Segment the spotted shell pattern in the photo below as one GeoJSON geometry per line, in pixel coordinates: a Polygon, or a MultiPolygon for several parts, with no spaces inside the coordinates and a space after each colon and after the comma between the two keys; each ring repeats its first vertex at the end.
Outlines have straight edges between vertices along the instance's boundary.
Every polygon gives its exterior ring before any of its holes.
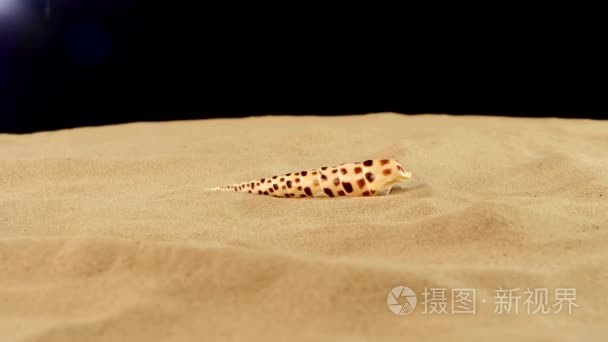
{"type": "Polygon", "coordinates": [[[241,192],[278,197],[293,198],[316,197],[336,197],[345,196],[349,197],[362,196],[376,196],[387,195],[395,184],[410,179],[412,174],[404,169],[398,161],[391,159],[383,159],[379,160],[368,160],[361,162],[347,163],[332,167],[323,167],[316,169],[303,171],[267,178],[208,189],[210,191],[226,191],[241,192]]]}

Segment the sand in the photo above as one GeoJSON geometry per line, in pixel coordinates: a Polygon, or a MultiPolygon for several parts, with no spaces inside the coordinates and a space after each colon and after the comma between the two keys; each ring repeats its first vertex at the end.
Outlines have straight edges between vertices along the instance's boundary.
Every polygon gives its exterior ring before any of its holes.
{"type": "Polygon", "coordinates": [[[601,341],[608,335],[608,122],[567,119],[543,119],[382,113],[362,116],[330,117],[272,117],[143,123],[81,128],[22,135],[0,135],[0,341],[254,341],[399,341],[422,340],[478,341],[601,341]],[[323,166],[376,158],[395,158],[413,172],[413,179],[388,196],[369,198],[282,199],[248,194],[205,192],[206,188],[323,166]],[[417,295],[417,306],[410,314],[394,315],[386,304],[389,290],[404,284],[417,295]],[[424,312],[424,288],[446,289],[446,314],[424,312]],[[476,295],[475,312],[452,314],[451,300],[460,288],[472,289],[476,295]],[[527,289],[547,289],[549,313],[526,313],[527,289]],[[574,288],[577,307],[557,313],[555,290],[574,288]],[[494,312],[500,306],[497,289],[518,289],[512,295],[522,297],[508,312],[494,312]]]}

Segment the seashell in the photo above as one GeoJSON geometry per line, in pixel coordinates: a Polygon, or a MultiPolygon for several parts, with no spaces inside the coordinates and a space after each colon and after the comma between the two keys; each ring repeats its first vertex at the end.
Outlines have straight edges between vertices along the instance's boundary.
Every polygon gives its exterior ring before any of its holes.
{"type": "Polygon", "coordinates": [[[352,163],[347,163],[331,167],[323,167],[316,169],[297,172],[229,185],[207,189],[207,191],[230,191],[289,198],[320,197],[333,197],[380,196],[389,194],[395,184],[406,181],[412,177],[412,173],[405,170],[398,161],[391,159],[378,159],[352,163]]]}

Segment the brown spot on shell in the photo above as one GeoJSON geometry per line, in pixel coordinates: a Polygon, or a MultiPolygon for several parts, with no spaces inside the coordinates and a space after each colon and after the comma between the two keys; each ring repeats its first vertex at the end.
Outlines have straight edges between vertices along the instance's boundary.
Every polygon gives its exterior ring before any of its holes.
{"type": "Polygon", "coordinates": [[[295,176],[299,176],[299,172],[294,174],[295,176]]]}
{"type": "Polygon", "coordinates": [[[308,175],[307,174],[307,171],[301,171],[301,175],[304,176],[308,175]]]}
{"type": "Polygon", "coordinates": [[[301,182],[300,181],[300,178],[296,178],[295,181],[297,183],[301,182]]]}
{"type": "Polygon", "coordinates": [[[309,187],[305,187],[307,188],[304,188],[304,192],[307,194],[305,195],[312,196],[312,192],[310,188],[309,187]]]}
{"type": "Polygon", "coordinates": [[[315,179],[313,182],[314,187],[315,186],[318,186],[319,185],[319,181],[315,179]]]}
{"type": "Polygon", "coordinates": [[[280,178],[280,182],[284,182],[285,178],[280,178]]]}
{"type": "Polygon", "coordinates": [[[268,190],[271,194],[272,192],[273,194],[274,190],[273,188],[269,188],[268,190]]]}
{"type": "Polygon", "coordinates": [[[334,185],[337,186],[340,184],[340,180],[339,178],[335,178],[333,182],[334,185]]]}
{"type": "Polygon", "coordinates": [[[369,167],[373,165],[373,160],[367,160],[363,162],[363,165],[367,167],[369,167]]]}
{"type": "Polygon", "coordinates": [[[263,193],[264,195],[268,195],[269,194],[268,191],[264,191],[263,193]]]}
{"type": "Polygon", "coordinates": [[[284,176],[290,176],[291,174],[292,173],[288,173],[284,176]]]}
{"type": "Polygon", "coordinates": [[[380,161],[381,166],[388,164],[390,161],[388,159],[384,159],[380,161]]]}
{"type": "Polygon", "coordinates": [[[358,187],[362,189],[365,185],[365,180],[363,179],[359,179],[358,181],[357,179],[357,185],[360,186],[358,187]]]}
{"type": "Polygon", "coordinates": [[[302,186],[298,186],[297,188],[298,190],[302,190],[302,186]]]}
{"type": "Polygon", "coordinates": [[[346,195],[344,191],[340,190],[339,192],[338,190],[338,195],[341,196],[345,196],[346,195]]]}
{"type": "Polygon", "coordinates": [[[266,182],[265,181],[265,178],[263,178],[259,181],[262,183],[266,182]]]}
{"type": "Polygon", "coordinates": [[[326,170],[328,167],[325,166],[320,169],[322,170],[326,170]]]}
{"type": "Polygon", "coordinates": [[[286,189],[286,186],[284,185],[283,184],[282,189],[286,189]]]}
{"type": "Polygon", "coordinates": [[[279,176],[273,176],[272,179],[275,179],[279,176]]]}
{"type": "Polygon", "coordinates": [[[252,193],[252,190],[249,190],[248,193],[252,193]]]}
{"type": "Polygon", "coordinates": [[[335,168],[333,171],[332,169],[332,174],[334,174],[338,172],[337,168],[336,170],[335,168]]]}
{"type": "Polygon", "coordinates": [[[391,169],[386,169],[384,170],[383,171],[383,175],[389,175],[393,172],[392,171],[391,169]]]}
{"type": "Polygon", "coordinates": [[[353,190],[352,185],[348,182],[343,182],[342,184],[343,188],[347,191],[345,192],[351,193],[353,190]]]}
{"type": "Polygon", "coordinates": [[[347,174],[347,170],[345,168],[341,168],[340,170],[342,175],[347,174]]]}
{"type": "Polygon", "coordinates": [[[370,192],[368,191],[366,191],[362,193],[362,196],[370,196],[370,192]]]}
{"type": "Polygon", "coordinates": [[[334,195],[331,189],[327,188],[324,188],[324,192],[330,197],[334,197],[334,195]]]}
{"type": "Polygon", "coordinates": [[[373,173],[369,172],[367,172],[365,176],[366,178],[370,183],[374,181],[375,177],[375,175],[373,173]]]}
{"type": "Polygon", "coordinates": [[[292,183],[289,179],[286,183],[287,187],[290,188],[292,187],[292,183]]]}
{"type": "Polygon", "coordinates": [[[273,186],[274,190],[278,190],[279,188],[278,184],[273,184],[273,186]]]}
{"type": "Polygon", "coordinates": [[[260,190],[258,190],[258,194],[262,194],[262,191],[260,190]]]}
{"type": "Polygon", "coordinates": [[[327,176],[323,174],[321,174],[321,179],[323,180],[327,180],[327,176]]]}
{"type": "Polygon", "coordinates": [[[300,197],[308,197],[304,194],[301,194],[300,197]]]}
{"type": "Polygon", "coordinates": [[[315,175],[317,175],[318,172],[316,171],[314,171],[310,174],[315,175]]]}
{"type": "Polygon", "coordinates": [[[354,170],[355,174],[358,174],[362,172],[362,168],[360,167],[355,167],[354,170]]]}

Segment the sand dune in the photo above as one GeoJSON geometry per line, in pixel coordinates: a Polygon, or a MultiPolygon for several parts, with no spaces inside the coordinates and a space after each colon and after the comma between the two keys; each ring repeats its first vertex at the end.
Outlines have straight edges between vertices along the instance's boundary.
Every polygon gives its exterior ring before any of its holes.
{"type": "Polygon", "coordinates": [[[329,118],[307,117],[278,117],[123,124],[20,135],[0,135],[0,340],[5,341],[110,341],[190,340],[335,341],[473,340],[600,341],[608,334],[608,251],[608,123],[588,120],[508,118],[436,115],[408,116],[386,113],[372,115],[329,118]],[[413,172],[412,180],[384,198],[284,199],[246,194],[205,192],[206,188],[328,165],[371,158],[395,158],[413,172]],[[551,307],[556,287],[577,289],[574,312],[526,314],[525,288],[547,288],[551,307]],[[418,299],[416,309],[408,315],[394,315],[387,306],[388,291],[400,284],[413,289],[418,299]],[[425,288],[447,288],[447,314],[424,314],[422,294],[425,288]],[[451,314],[451,289],[475,288],[475,314],[451,314]],[[520,290],[519,315],[495,313],[498,288],[520,290]]]}

